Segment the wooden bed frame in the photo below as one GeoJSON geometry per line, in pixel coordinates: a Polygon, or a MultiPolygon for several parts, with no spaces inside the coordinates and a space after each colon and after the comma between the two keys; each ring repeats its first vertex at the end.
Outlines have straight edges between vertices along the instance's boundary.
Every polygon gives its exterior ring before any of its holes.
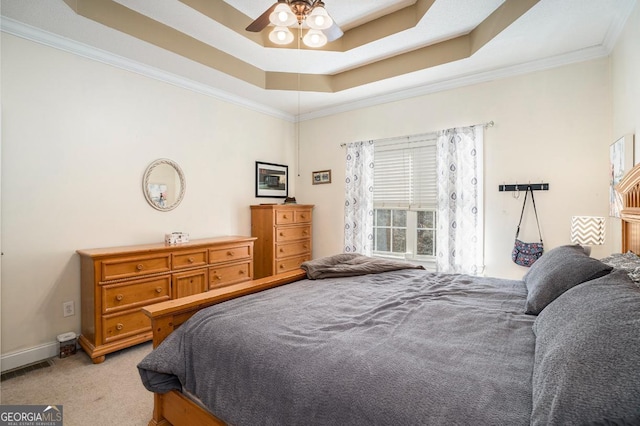
{"type": "MultiPolygon", "coordinates": [[[[294,271],[214,290],[204,293],[161,303],[146,307],[142,310],[151,318],[154,348],[158,346],[169,334],[200,309],[228,300],[300,280],[306,277],[305,272],[300,269],[294,271]]],[[[154,394],[154,405],[153,416],[148,426],[165,425],[183,426],[200,425],[222,425],[226,424],[177,390],[163,394],[154,394]]],[[[622,252],[631,251],[640,255],[640,164],[638,164],[616,185],[616,191],[622,196],[623,208],[621,212],[622,226],[622,252]]]]}
{"type": "Polygon", "coordinates": [[[621,211],[622,229],[622,254],[631,251],[636,254],[640,255],[640,162],[627,173],[614,189],[621,195],[623,207],[621,211]]]}
{"type": "MultiPolygon", "coordinates": [[[[153,348],[157,347],[167,336],[199,310],[225,301],[297,281],[306,277],[306,273],[301,269],[225,287],[194,295],[148,306],[141,310],[151,319],[153,335],[153,348]]],[[[226,425],[223,421],[219,419],[178,391],[171,391],[165,394],[154,394],[154,408],[152,418],[149,422],[149,426],[164,425],[182,426],[203,425],[226,425]]]]}

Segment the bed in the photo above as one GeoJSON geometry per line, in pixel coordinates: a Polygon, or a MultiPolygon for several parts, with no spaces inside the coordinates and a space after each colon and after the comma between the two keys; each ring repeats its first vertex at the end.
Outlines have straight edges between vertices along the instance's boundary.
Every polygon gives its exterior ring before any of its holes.
{"type": "Polygon", "coordinates": [[[148,424],[321,425],[401,424],[548,425],[619,425],[640,424],[640,287],[633,279],[640,271],[640,259],[632,253],[640,248],[640,197],[626,195],[639,192],[640,170],[633,169],[618,186],[626,205],[622,212],[625,252],[600,260],[587,256],[579,245],[566,245],[549,250],[530,268],[521,281],[461,275],[435,274],[409,265],[344,254],[304,263],[304,269],[145,308],[152,321],[155,349],[137,365],[144,385],[155,394],[154,416],[148,424]]]}

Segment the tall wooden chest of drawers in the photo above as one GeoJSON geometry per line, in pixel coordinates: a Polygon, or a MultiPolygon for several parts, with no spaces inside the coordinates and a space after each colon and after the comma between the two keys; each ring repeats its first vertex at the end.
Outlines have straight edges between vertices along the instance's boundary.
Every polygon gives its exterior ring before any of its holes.
{"type": "Polygon", "coordinates": [[[301,263],[312,258],[312,213],[313,205],[281,204],[277,205],[251,205],[252,219],[252,236],[256,237],[254,261],[256,279],[288,271],[299,268],[301,263]]]}
{"type": "Polygon", "coordinates": [[[190,242],[172,245],[162,243],[132,246],[83,250],[77,250],[81,260],[81,335],[78,342],[96,364],[104,361],[106,354],[152,339],[150,319],[141,311],[141,307],[206,291],[212,289],[253,279],[253,246],[255,238],[238,236],[220,237],[194,240],[190,242]]]}

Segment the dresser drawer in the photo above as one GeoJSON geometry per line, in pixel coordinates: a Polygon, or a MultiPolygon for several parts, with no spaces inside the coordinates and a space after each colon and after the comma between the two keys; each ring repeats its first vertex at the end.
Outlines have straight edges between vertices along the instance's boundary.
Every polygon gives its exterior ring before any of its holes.
{"type": "Polygon", "coordinates": [[[276,229],[276,242],[283,242],[292,241],[309,238],[311,234],[311,229],[310,225],[304,225],[302,226],[284,227],[280,227],[276,229]]]}
{"type": "Polygon", "coordinates": [[[276,271],[273,273],[277,274],[300,268],[301,263],[312,259],[311,258],[310,254],[306,254],[308,255],[299,256],[280,260],[276,260],[276,271]]]}
{"type": "Polygon", "coordinates": [[[294,223],[311,223],[312,219],[312,213],[310,209],[306,209],[308,210],[296,210],[294,213],[294,223]]]}
{"type": "Polygon", "coordinates": [[[311,249],[309,240],[300,241],[291,243],[280,244],[276,244],[276,258],[282,258],[310,253],[311,249]]]}
{"type": "Polygon", "coordinates": [[[295,220],[295,214],[293,210],[276,210],[275,213],[275,221],[276,225],[282,225],[293,224],[295,220]]]}
{"type": "Polygon", "coordinates": [[[223,286],[245,281],[252,279],[253,273],[252,262],[244,262],[242,263],[212,267],[209,270],[209,289],[223,286]]]}
{"type": "Polygon", "coordinates": [[[248,259],[252,257],[252,247],[253,246],[250,244],[239,246],[232,246],[224,248],[209,249],[209,264],[233,261],[235,260],[248,259]]]}
{"type": "Polygon", "coordinates": [[[207,290],[208,286],[208,268],[203,268],[190,271],[172,274],[172,298],[179,298],[195,294],[201,293],[207,290]]]}
{"type": "Polygon", "coordinates": [[[170,254],[163,254],[161,255],[126,258],[122,258],[111,260],[105,260],[101,262],[102,268],[102,272],[101,277],[102,281],[108,281],[158,273],[167,272],[171,269],[170,254]]]}
{"type": "Polygon", "coordinates": [[[114,284],[110,284],[102,285],[102,313],[108,313],[143,306],[164,301],[170,299],[170,287],[171,277],[167,274],[166,276],[130,281],[114,284]]]}
{"type": "Polygon", "coordinates": [[[149,318],[139,309],[137,310],[115,315],[103,316],[102,320],[103,330],[103,343],[107,343],[116,340],[132,336],[151,331],[151,323],[149,318]]]}
{"type": "Polygon", "coordinates": [[[207,249],[203,249],[205,250],[172,253],[172,265],[174,270],[194,267],[201,266],[206,266],[208,262],[207,259],[207,249]]]}

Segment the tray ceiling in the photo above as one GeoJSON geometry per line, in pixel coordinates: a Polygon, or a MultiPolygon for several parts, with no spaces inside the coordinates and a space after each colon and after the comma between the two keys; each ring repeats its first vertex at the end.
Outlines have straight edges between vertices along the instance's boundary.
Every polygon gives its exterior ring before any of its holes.
{"type": "Polygon", "coordinates": [[[344,32],[344,36],[319,50],[298,47],[296,42],[283,48],[268,42],[269,27],[261,33],[249,33],[243,29],[273,4],[271,0],[10,0],[1,0],[3,31],[85,55],[269,113],[290,118],[300,115],[305,118],[431,92],[608,55],[636,0],[324,0],[326,9],[344,32]]]}

